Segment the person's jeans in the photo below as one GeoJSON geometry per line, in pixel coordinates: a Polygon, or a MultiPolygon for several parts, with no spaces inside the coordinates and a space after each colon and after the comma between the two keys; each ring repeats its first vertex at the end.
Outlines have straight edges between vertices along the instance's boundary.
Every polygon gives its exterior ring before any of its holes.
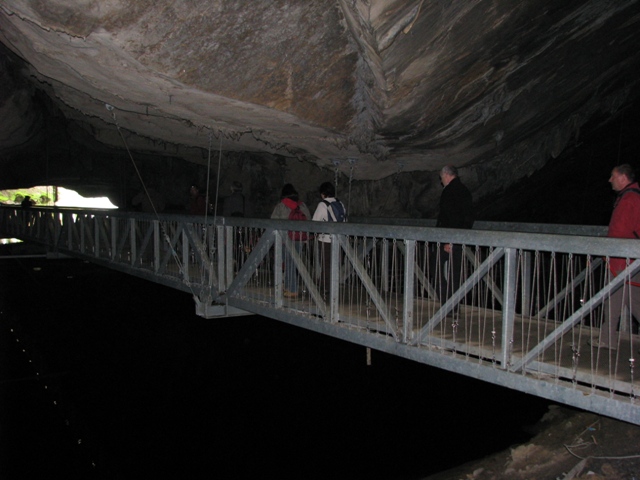
{"type": "Polygon", "coordinates": [[[453,244],[451,253],[444,252],[444,245],[440,245],[439,249],[432,252],[431,263],[431,267],[434,279],[434,288],[441,302],[443,303],[450,298],[455,291],[459,289],[461,283],[464,279],[461,271],[463,256],[463,252],[462,245],[457,244],[453,244]]]}
{"type": "MultiPolygon", "coordinates": [[[[283,245],[284,273],[284,286],[286,290],[295,293],[298,291],[298,274],[292,257],[288,250],[283,245]]],[[[302,249],[303,242],[297,241],[292,241],[296,251],[300,256],[302,249]]]]}
{"type": "Polygon", "coordinates": [[[636,318],[640,318],[640,287],[636,285],[640,282],[640,272],[632,277],[630,282],[626,281],[622,287],[612,294],[604,303],[604,318],[601,327],[599,342],[605,346],[616,347],[618,343],[619,337],[618,327],[620,322],[624,304],[629,307],[631,315],[636,318]]]}
{"type": "Polygon", "coordinates": [[[331,274],[331,250],[332,244],[329,242],[318,241],[318,252],[320,256],[320,260],[321,270],[319,286],[321,292],[325,298],[329,298],[331,274]]]}

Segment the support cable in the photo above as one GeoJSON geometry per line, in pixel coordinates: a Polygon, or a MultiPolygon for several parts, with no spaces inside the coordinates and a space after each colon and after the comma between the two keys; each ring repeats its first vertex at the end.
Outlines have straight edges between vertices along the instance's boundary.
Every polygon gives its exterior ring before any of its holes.
{"type": "Polygon", "coordinates": [[[144,191],[152,207],[155,216],[159,219],[159,215],[156,209],[154,202],[149,193],[145,183],[143,179],[135,161],[131,153],[127,143],[122,133],[118,122],[116,116],[115,112],[109,104],[107,108],[111,107],[112,115],[115,125],[129,157],[136,172],[138,178],[142,185],[144,191]]]}
{"type": "MultiPolygon", "coordinates": [[[[222,157],[222,133],[220,132],[219,154],[216,179],[215,196],[213,216],[213,224],[215,227],[217,220],[220,176],[222,157]]],[[[207,179],[207,208],[209,204],[209,184],[211,160],[212,143],[213,133],[214,132],[210,131],[209,138],[208,160],[207,179]]],[[[211,272],[213,268],[213,255],[209,255],[209,268],[211,272]]],[[[211,291],[213,279],[213,275],[209,275],[209,291],[211,291]]],[[[214,248],[210,252],[215,253],[216,249],[214,244],[214,248]]],[[[204,228],[207,233],[209,228],[204,228]]],[[[205,246],[206,244],[206,232],[205,235],[205,246]]],[[[205,214],[205,225],[207,223],[205,214]]],[[[204,270],[204,265],[201,266],[204,270]]],[[[202,270],[201,274],[205,273],[202,270]]]]}
{"type": "MultiPolygon", "coordinates": [[[[209,135],[208,149],[207,170],[207,174],[205,194],[205,207],[204,224],[202,240],[203,238],[203,251],[206,248],[209,230],[207,226],[208,215],[210,206],[210,171],[211,161],[212,139],[212,133],[210,130],[209,135]]],[[[205,267],[204,263],[201,263],[200,268],[200,273],[201,279],[204,278],[205,271],[205,267]]],[[[216,205],[217,203],[217,189],[216,191],[216,205]]],[[[211,259],[209,259],[210,263],[209,268],[211,268],[211,259]]],[[[202,297],[204,292],[201,289],[201,295],[202,297]]],[[[215,212],[214,214],[214,224],[215,222],[215,212]]],[[[204,255],[200,255],[204,258],[204,255]]],[[[210,280],[211,282],[211,275],[210,280]]]]}
{"type": "MultiPolygon", "coordinates": [[[[178,266],[180,272],[184,272],[182,263],[180,259],[172,245],[167,233],[156,209],[152,199],[148,191],[145,183],[123,135],[115,114],[114,107],[106,103],[107,110],[111,111],[115,126],[122,140],[128,155],[136,172],[137,176],[143,187],[145,194],[150,202],[157,220],[158,220],[162,233],[162,235],[168,246],[175,261],[178,266]]],[[[191,291],[191,293],[195,295],[189,283],[188,287],[191,291]]]]}
{"type": "MultiPolygon", "coordinates": [[[[216,181],[216,196],[214,204],[214,224],[217,219],[218,203],[219,191],[220,175],[221,171],[222,153],[222,132],[218,132],[220,133],[219,154],[216,181]]],[[[211,135],[210,137],[210,151],[211,149],[211,135]]],[[[210,152],[209,155],[210,157],[210,152]]]]}
{"type": "MultiPolygon", "coordinates": [[[[205,224],[207,223],[207,219],[209,210],[210,203],[210,199],[209,195],[210,191],[210,174],[211,156],[212,138],[212,134],[210,131],[209,136],[208,154],[207,173],[206,190],[205,197],[206,201],[205,216],[205,224]]],[[[204,238],[206,243],[206,232],[204,238]]],[[[216,197],[217,199],[217,194],[216,197]]]]}

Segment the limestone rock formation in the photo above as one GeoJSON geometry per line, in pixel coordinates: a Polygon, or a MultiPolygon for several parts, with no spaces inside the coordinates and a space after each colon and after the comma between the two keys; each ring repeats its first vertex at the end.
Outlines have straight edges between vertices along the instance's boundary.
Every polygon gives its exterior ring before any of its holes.
{"type": "Polygon", "coordinates": [[[332,0],[259,2],[251,0],[4,0],[0,9],[0,188],[48,182],[120,196],[136,188],[130,160],[148,164],[147,173],[175,198],[194,177],[212,179],[218,184],[242,177],[256,202],[270,201],[286,178],[306,183],[305,174],[314,173],[302,191],[310,191],[320,180],[339,176],[345,193],[348,187],[358,191],[353,205],[362,212],[384,214],[386,209],[367,210],[372,191],[387,189],[409,176],[409,187],[387,199],[391,210],[419,216],[431,211],[439,193],[436,171],[449,162],[461,167],[477,199],[532,173],[562,152],[594,118],[605,123],[630,106],[638,95],[640,4],[634,0],[605,1],[493,0],[332,0]],[[210,172],[211,164],[224,160],[229,165],[227,181],[210,172]],[[185,162],[178,175],[173,166],[185,162]]]}

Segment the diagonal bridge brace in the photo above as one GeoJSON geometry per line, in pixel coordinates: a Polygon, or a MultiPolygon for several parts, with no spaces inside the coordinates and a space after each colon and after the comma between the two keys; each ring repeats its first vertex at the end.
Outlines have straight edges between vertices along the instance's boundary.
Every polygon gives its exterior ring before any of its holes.
{"type": "Polygon", "coordinates": [[[240,292],[246,285],[255,271],[263,260],[268,255],[269,251],[274,244],[275,229],[266,229],[261,236],[258,242],[252,250],[247,259],[225,292],[221,292],[221,296],[215,300],[224,302],[226,297],[238,296],[240,292]]]}
{"type": "Polygon", "coordinates": [[[347,240],[345,236],[338,236],[339,242],[347,257],[371,298],[374,304],[377,308],[385,323],[395,340],[399,341],[399,334],[394,321],[392,321],[388,306],[380,294],[373,281],[366,271],[364,264],[359,260],[356,252],[352,245],[347,240]]]}
{"type": "Polygon", "coordinates": [[[557,328],[546,337],[535,347],[519,360],[511,365],[510,371],[517,372],[523,369],[530,362],[540,355],[559,338],[581,321],[585,316],[589,312],[601,304],[611,294],[623,286],[624,282],[640,271],[640,258],[632,263],[622,272],[614,278],[573,314],[568,318],[557,328]]]}
{"type": "MultiPolygon", "coordinates": [[[[196,302],[197,311],[201,311],[205,313],[212,310],[216,312],[220,311],[223,313],[215,316],[227,316],[229,305],[228,299],[239,295],[241,290],[248,282],[258,266],[267,255],[274,242],[274,229],[267,229],[265,231],[245,262],[225,292],[218,291],[210,297],[206,298],[193,297],[196,302]]],[[[239,309],[237,311],[243,314],[248,314],[250,313],[239,309]]]]}
{"type": "Polygon", "coordinates": [[[419,344],[425,341],[429,335],[446,317],[453,309],[466,295],[476,284],[480,282],[489,271],[505,254],[505,248],[496,248],[475,270],[473,273],[461,286],[441,307],[427,323],[422,327],[415,343],[419,344]]]}
{"type": "Polygon", "coordinates": [[[230,298],[239,296],[242,290],[247,284],[258,267],[267,256],[271,248],[275,246],[277,248],[276,236],[279,235],[287,251],[290,255],[302,280],[303,280],[311,297],[314,301],[321,315],[326,315],[327,307],[303,260],[296,250],[293,242],[286,233],[284,235],[274,229],[266,229],[263,233],[260,239],[254,248],[225,293],[215,300],[223,302],[230,298]]]}

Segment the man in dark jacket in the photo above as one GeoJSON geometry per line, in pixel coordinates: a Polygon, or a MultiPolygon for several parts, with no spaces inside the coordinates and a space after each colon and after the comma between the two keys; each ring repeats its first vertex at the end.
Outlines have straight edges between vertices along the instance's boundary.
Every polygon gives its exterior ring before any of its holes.
{"type": "MultiPolygon", "coordinates": [[[[443,228],[450,228],[471,229],[474,222],[472,195],[465,185],[459,180],[457,168],[451,165],[447,165],[440,171],[440,178],[444,189],[440,198],[439,213],[436,226],[443,228]]],[[[461,272],[463,254],[462,245],[449,243],[439,246],[436,257],[435,288],[442,302],[449,298],[460,286],[462,277],[461,272]],[[447,271],[445,276],[445,267],[447,271]]]]}
{"type": "Polygon", "coordinates": [[[223,211],[223,216],[246,217],[252,217],[252,206],[243,193],[243,185],[238,181],[233,181],[231,188],[231,195],[224,200],[223,211]]]}

